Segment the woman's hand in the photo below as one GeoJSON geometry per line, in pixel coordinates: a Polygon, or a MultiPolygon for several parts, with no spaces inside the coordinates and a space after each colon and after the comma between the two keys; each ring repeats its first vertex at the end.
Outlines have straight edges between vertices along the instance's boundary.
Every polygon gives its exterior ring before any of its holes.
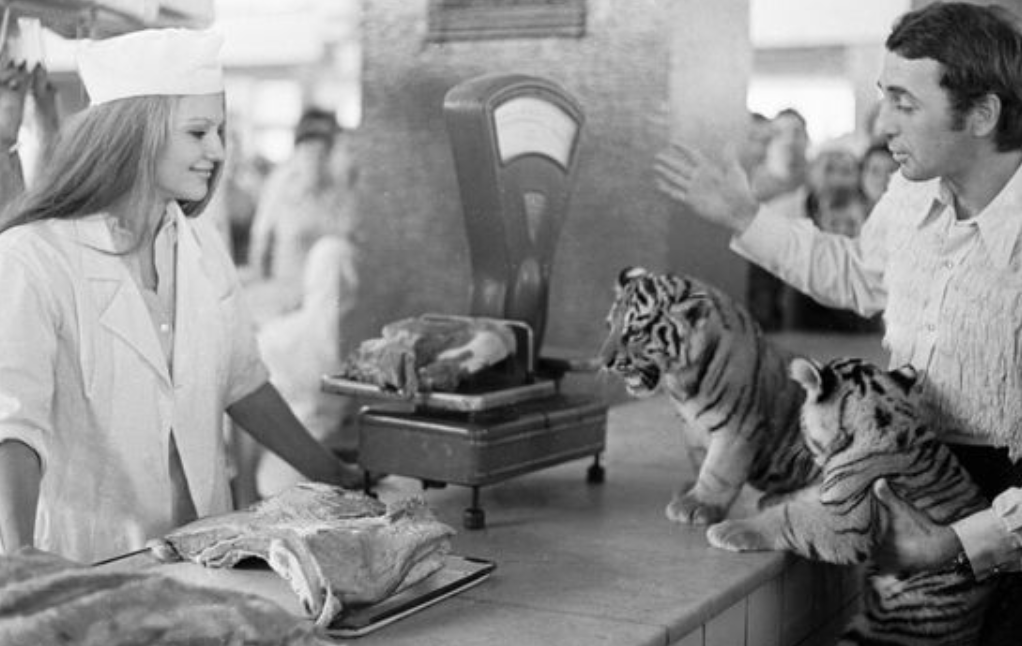
{"type": "Polygon", "coordinates": [[[654,167],[657,175],[656,182],[661,191],[687,207],[701,218],[740,234],[751,224],[759,207],[750,187],[747,176],[733,153],[727,154],[725,164],[715,163],[697,150],[675,143],[667,150],[658,155],[654,167]]]}
{"type": "Polygon", "coordinates": [[[44,136],[54,137],[59,127],[59,118],[57,104],[57,90],[50,81],[46,68],[41,64],[36,64],[30,75],[30,87],[40,125],[44,132],[44,136]]]}
{"type": "Polygon", "coordinates": [[[946,567],[955,557],[961,548],[960,541],[951,527],[936,524],[920,511],[894,493],[884,478],[874,483],[873,492],[886,510],[884,538],[874,556],[874,560],[881,572],[900,573],[912,573],[946,567]]]}

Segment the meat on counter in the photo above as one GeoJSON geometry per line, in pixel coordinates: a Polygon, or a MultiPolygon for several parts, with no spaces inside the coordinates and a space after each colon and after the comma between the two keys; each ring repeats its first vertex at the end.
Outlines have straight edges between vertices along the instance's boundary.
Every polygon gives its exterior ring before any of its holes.
{"type": "Polygon", "coordinates": [[[199,519],[149,544],[154,555],[162,561],[189,560],[211,568],[231,567],[250,556],[263,560],[288,582],[308,616],[324,628],[347,606],[376,603],[419,582],[444,567],[454,529],[438,521],[421,498],[411,497],[386,505],[362,493],[318,483],[300,483],[243,511],[199,519]]]}
{"type": "Polygon", "coordinates": [[[107,571],[76,563],[47,552],[26,548],[10,556],[0,558],[0,644],[87,646],[125,646],[139,644],[158,646],[183,646],[195,644],[244,644],[252,646],[327,646],[328,642],[319,638],[312,624],[262,597],[241,592],[188,584],[149,570],[129,571],[107,571]]]}

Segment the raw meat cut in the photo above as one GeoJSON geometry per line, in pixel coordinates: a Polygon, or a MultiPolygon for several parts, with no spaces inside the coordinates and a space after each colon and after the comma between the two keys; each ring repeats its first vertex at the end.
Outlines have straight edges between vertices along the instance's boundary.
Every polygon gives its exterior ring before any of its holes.
{"type": "Polygon", "coordinates": [[[465,379],[516,354],[515,334],[505,322],[488,318],[423,316],[396,321],[383,327],[382,337],[365,340],[343,364],[339,376],[410,396],[422,391],[454,392],[465,379]]]}
{"type": "Polygon", "coordinates": [[[264,598],[240,592],[189,585],[146,570],[128,572],[93,569],[49,553],[28,549],[0,559],[0,644],[87,646],[125,646],[137,644],[160,646],[182,646],[198,644],[244,644],[254,646],[325,646],[329,643],[317,637],[312,625],[264,598]]]}
{"type": "Polygon", "coordinates": [[[243,511],[197,520],[150,544],[153,554],[163,562],[184,559],[215,568],[231,567],[247,558],[260,558],[288,582],[308,615],[325,628],[347,605],[373,604],[422,580],[443,567],[453,529],[437,520],[421,498],[413,497],[386,505],[364,494],[318,483],[300,483],[243,511]]]}

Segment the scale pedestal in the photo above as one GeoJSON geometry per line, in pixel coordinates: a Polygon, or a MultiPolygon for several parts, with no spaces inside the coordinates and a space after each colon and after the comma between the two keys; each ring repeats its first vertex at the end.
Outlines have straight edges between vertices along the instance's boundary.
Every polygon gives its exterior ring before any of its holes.
{"type": "MultiPolygon", "coordinates": [[[[517,360],[526,368],[512,371],[515,381],[492,391],[419,394],[411,402],[374,404],[359,412],[359,463],[367,473],[366,488],[370,488],[372,474],[394,474],[420,478],[425,485],[452,483],[472,488],[472,505],[465,510],[465,528],[483,528],[486,517],[479,503],[479,487],[584,456],[595,457],[587,478],[592,484],[604,481],[599,455],[605,448],[607,407],[599,398],[558,393],[558,380],[570,367],[569,363],[542,358],[539,354],[546,325],[550,277],[557,240],[568,212],[583,118],[580,107],[563,89],[544,79],[516,74],[484,75],[457,85],[445,95],[444,110],[456,168],[472,263],[471,316],[504,319],[527,331],[528,344],[519,344],[517,360]]],[[[355,386],[327,376],[322,384],[326,391],[366,396],[355,386]]]]}
{"type": "Polygon", "coordinates": [[[555,394],[544,398],[475,413],[409,411],[383,405],[363,410],[360,416],[360,462],[366,470],[367,481],[373,472],[399,474],[421,479],[427,486],[434,483],[455,484],[472,488],[472,503],[464,512],[464,524],[467,529],[479,529],[485,525],[485,514],[478,499],[480,487],[540,469],[587,456],[596,456],[586,475],[590,483],[601,483],[604,476],[598,457],[605,447],[607,411],[603,404],[584,397],[555,394]]]}

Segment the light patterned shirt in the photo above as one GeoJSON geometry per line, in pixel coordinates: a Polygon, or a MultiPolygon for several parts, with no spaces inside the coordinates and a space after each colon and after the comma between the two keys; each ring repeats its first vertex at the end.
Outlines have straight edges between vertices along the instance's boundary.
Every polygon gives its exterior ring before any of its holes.
{"type": "MultiPolygon", "coordinates": [[[[938,180],[914,183],[896,175],[857,239],[822,233],[807,221],[793,221],[763,207],[750,227],[732,241],[732,248],[824,304],[856,310],[866,316],[884,310],[885,330],[884,344],[891,355],[891,366],[913,365],[923,376],[923,400],[928,423],[947,442],[1007,445],[1014,460],[1022,454],[1022,234],[1022,171],[1018,171],[990,204],[970,220],[958,221],[950,191],[938,180]]],[[[1022,570],[1022,489],[1010,489],[994,501],[993,508],[954,525],[979,577],[996,570],[1022,570]]]]}

